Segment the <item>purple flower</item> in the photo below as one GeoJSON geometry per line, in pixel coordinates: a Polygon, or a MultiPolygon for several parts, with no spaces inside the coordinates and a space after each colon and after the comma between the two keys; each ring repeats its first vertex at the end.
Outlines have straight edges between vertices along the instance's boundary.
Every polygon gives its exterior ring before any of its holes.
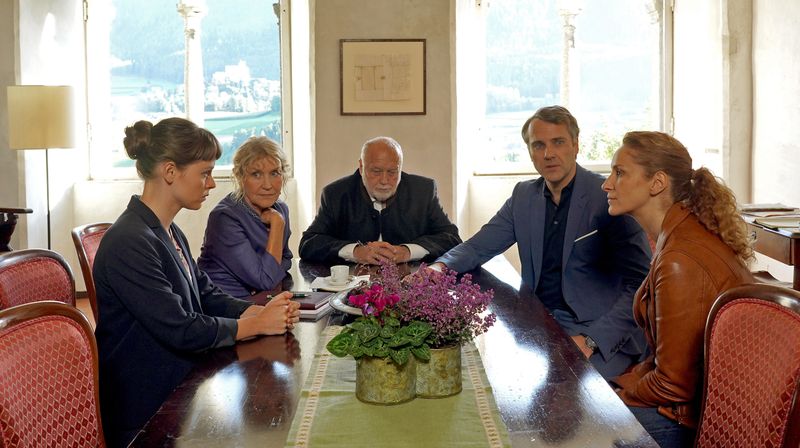
{"type": "Polygon", "coordinates": [[[420,320],[428,323],[434,328],[428,340],[431,347],[439,347],[471,341],[474,337],[487,331],[495,323],[495,315],[486,311],[493,298],[493,290],[482,291],[478,285],[472,282],[471,275],[465,274],[459,281],[455,272],[445,268],[442,273],[428,269],[423,263],[414,275],[401,280],[398,268],[393,264],[382,264],[380,271],[382,290],[399,296],[391,306],[397,303],[400,319],[405,322],[420,320]]]}
{"type": "Polygon", "coordinates": [[[370,285],[354,289],[348,299],[350,304],[360,308],[365,316],[374,316],[382,322],[388,315],[398,318],[405,323],[418,320],[431,324],[433,330],[427,339],[428,344],[434,348],[471,341],[475,337],[487,331],[495,323],[495,315],[486,311],[493,298],[493,290],[482,291],[478,285],[472,282],[472,276],[466,273],[459,281],[455,272],[445,268],[442,273],[428,269],[423,263],[415,274],[402,279],[397,265],[391,263],[384,263],[380,267],[377,277],[370,285]]]}

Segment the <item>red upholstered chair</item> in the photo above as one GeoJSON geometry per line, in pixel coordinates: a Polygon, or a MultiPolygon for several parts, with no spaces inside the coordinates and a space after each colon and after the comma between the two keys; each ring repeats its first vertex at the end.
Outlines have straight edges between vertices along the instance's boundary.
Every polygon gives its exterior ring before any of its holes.
{"type": "Polygon", "coordinates": [[[78,255],[83,277],[95,322],[98,320],[98,315],[96,293],[92,271],[95,255],[100,244],[102,237],[111,225],[111,223],[93,223],[77,227],[72,232],[72,238],[78,255]]]}
{"type": "Polygon", "coordinates": [[[708,318],[705,335],[705,383],[702,415],[696,442],[696,447],[798,447],[800,443],[800,406],[797,402],[800,377],[800,292],[763,283],[738,287],[723,293],[714,304],[708,318]]]}
{"type": "Polygon", "coordinates": [[[27,249],[0,254],[0,310],[13,306],[36,301],[54,300],[75,306],[75,285],[71,269],[62,256],[55,252],[42,249],[27,249]]]}
{"type": "Polygon", "coordinates": [[[88,319],[77,308],[59,302],[45,301],[25,304],[0,311],[0,447],[105,447],[99,407],[97,347],[88,319]]]}

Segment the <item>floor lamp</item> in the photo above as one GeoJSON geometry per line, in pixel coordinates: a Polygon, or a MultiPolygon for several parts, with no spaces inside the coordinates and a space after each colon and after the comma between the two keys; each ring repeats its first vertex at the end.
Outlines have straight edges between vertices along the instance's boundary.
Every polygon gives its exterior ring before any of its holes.
{"type": "Polygon", "coordinates": [[[49,148],[70,148],[75,147],[73,119],[73,89],[68,86],[54,86],[22,85],[22,86],[7,86],[9,129],[9,147],[13,150],[45,149],[47,224],[47,239],[48,249],[52,249],[51,240],[51,230],[49,172],[49,148]]]}

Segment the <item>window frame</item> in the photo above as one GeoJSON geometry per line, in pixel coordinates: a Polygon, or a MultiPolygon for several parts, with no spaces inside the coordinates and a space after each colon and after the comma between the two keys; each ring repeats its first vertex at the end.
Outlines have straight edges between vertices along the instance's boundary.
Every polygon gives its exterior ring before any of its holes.
{"type": "MultiPolygon", "coordinates": [[[[127,181],[139,179],[135,167],[115,167],[108,164],[101,166],[103,162],[96,159],[102,150],[99,146],[109,143],[94,139],[93,123],[97,123],[96,114],[103,113],[103,106],[97,106],[94,91],[96,70],[92,70],[92,54],[97,52],[98,39],[93,39],[92,35],[98,32],[100,26],[112,26],[101,22],[96,26],[91,22],[93,7],[97,8],[98,3],[105,4],[108,0],[100,2],[90,2],[90,0],[83,0],[84,74],[86,108],[85,125],[87,148],[86,163],[88,167],[88,180],[119,181],[127,181]]],[[[290,0],[273,0],[272,4],[278,25],[280,53],[281,109],[281,123],[282,147],[289,161],[293,159],[291,80],[291,15],[290,0]]],[[[227,166],[223,168],[215,168],[213,175],[214,180],[230,180],[232,175],[231,167],[227,166]]],[[[178,116],[186,117],[186,112],[178,116]]],[[[292,170],[288,174],[292,177],[292,170]]]]}
{"type": "MultiPolygon", "coordinates": [[[[658,123],[661,128],[657,130],[673,135],[674,131],[673,100],[673,48],[674,44],[673,33],[674,5],[672,1],[661,1],[652,0],[652,4],[659,7],[659,76],[659,116],[658,123]]],[[[531,176],[538,177],[539,173],[535,171],[532,163],[512,162],[495,162],[491,164],[473,165],[471,175],[476,176],[531,176]]],[[[581,167],[593,172],[606,175],[610,173],[610,164],[603,162],[580,162],[581,167]]],[[[644,3],[651,0],[643,0],[644,3]]]]}

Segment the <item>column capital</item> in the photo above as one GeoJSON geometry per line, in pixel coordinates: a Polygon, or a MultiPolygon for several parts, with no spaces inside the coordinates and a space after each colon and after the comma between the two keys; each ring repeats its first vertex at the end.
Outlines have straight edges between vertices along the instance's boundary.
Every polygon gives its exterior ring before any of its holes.
{"type": "Polygon", "coordinates": [[[208,8],[205,0],[179,0],[177,6],[177,10],[180,14],[186,18],[195,17],[202,17],[206,15],[208,11],[208,8]]]}

